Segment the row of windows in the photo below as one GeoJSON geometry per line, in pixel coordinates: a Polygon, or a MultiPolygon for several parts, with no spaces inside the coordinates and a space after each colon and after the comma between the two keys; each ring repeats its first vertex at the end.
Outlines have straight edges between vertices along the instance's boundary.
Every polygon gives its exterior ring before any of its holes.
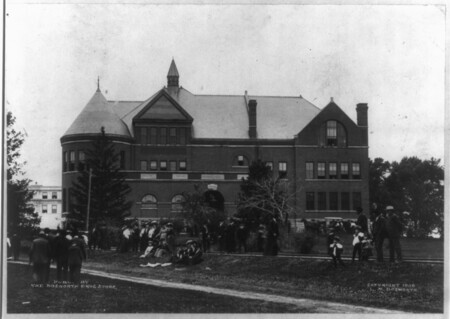
{"type": "MultiPolygon", "coordinates": [[[[58,213],[57,212],[57,205],[52,205],[42,204],[42,214],[47,214],[49,212],[49,208],[51,209],[51,213],[54,214],[58,213]]],[[[35,205],[35,212],[38,213],[39,211],[39,205],[35,205]]]]}
{"type": "MultiPolygon", "coordinates": [[[[89,170],[89,168],[86,162],[86,153],[81,150],[79,151],[65,151],[63,154],[63,172],[69,171],[73,171],[78,170],[78,171],[89,170]]],[[[119,169],[125,169],[125,152],[121,151],[119,154],[119,169]]]]}
{"type": "Polygon", "coordinates": [[[156,170],[167,171],[165,170],[174,171],[186,171],[187,167],[186,161],[170,161],[162,160],[158,162],[159,161],[153,160],[149,161],[149,162],[145,160],[141,160],[140,163],[140,170],[143,171],[152,170],[156,170]],[[158,168],[158,164],[159,162],[159,166],[158,168]],[[150,164],[150,166],[147,165],[150,164]]]}
{"type": "Polygon", "coordinates": [[[342,179],[350,179],[348,178],[357,179],[361,179],[360,163],[351,163],[351,164],[344,162],[340,163],[334,162],[324,163],[326,162],[316,162],[318,163],[310,162],[306,162],[306,179],[335,179],[339,178],[342,179]],[[316,165],[317,170],[314,169],[316,165]]]}
{"type": "Polygon", "coordinates": [[[186,128],[182,127],[173,127],[169,128],[163,127],[135,127],[136,137],[139,143],[143,144],[162,145],[186,145],[187,141],[186,136],[186,128]]]}
{"type": "MultiPolygon", "coordinates": [[[[42,192],[42,199],[49,199],[49,197],[48,192],[42,192]]],[[[51,192],[51,199],[58,199],[57,192],[51,192]]]]}
{"type": "MultiPolygon", "coordinates": [[[[143,209],[156,210],[158,207],[158,203],[157,199],[154,195],[150,194],[147,194],[142,198],[141,203],[141,209],[143,209]]],[[[183,204],[185,200],[184,196],[179,194],[173,197],[171,201],[171,211],[175,212],[179,212],[183,211],[183,204]]]]}
{"type": "Polygon", "coordinates": [[[361,193],[359,192],[322,192],[306,192],[306,210],[348,210],[352,209],[355,210],[359,207],[361,207],[361,193]],[[349,204],[352,203],[352,206],[349,204]]]}

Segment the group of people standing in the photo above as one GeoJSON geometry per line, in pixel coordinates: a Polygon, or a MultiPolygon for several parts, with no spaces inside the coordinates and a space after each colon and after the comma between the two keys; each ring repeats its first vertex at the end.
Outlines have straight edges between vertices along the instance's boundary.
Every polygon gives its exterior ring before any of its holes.
{"type": "MultiPolygon", "coordinates": [[[[402,261],[402,255],[400,243],[400,238],[402,234],[403,228],[401,220],[395,213],[393,206],[387,206],[385,211],[376,210],[370,221],[368,219],[361,208],[357,208],[357,219],[353,228],[353,242],[352,263],[357,256],[359,261],[367,261],[372,254],[372,245],[374,244],[376,252],[376,257],[378,262],[384,262],[383,250],[385,239],[389,241],[390,262],[402,261]]],[[[327,244],[328,254],[332,257],[335,268],[339,264],[345,267],[345,263],[342,261],[343,245],[333,229],[328,234],[327,244]]]]}
{"type": "Polygon", "coordinates": [[[43,284],[48,283],[51,263],[55,261],[57,273],[56,276],[58,281],[69,281],[79,285],[80,281],[80,274],[83,260],[86,260],[85,240],[82,235],[75,230],[73,231],[59,230],[54,237],[47,228],[45,231],[41,231],[36,239],[33,240],[29,255],[29,260],[33,267],[33,277],[36,283],[43,284]]]}

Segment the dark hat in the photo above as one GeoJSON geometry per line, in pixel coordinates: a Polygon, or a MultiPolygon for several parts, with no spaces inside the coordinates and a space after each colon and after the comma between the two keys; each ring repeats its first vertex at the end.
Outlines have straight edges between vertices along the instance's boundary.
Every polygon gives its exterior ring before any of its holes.
{"type": "Polygon", "coordinates": [[[151,221],[151,225],[156,225],[159,223],[156,221],[151,221]]]}

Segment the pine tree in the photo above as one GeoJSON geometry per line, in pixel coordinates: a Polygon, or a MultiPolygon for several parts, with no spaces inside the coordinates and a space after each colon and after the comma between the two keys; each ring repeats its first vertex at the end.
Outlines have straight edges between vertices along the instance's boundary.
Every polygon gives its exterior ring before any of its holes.
{"type": "Polygon", "coordinates": [[[81,224],[85,224],[88,210],[89,181],[91,178],[89,214],[89,225],[93,225],[98,222],[104,222],[117,225],[127,216],[132,205],[131,201],[127,201],[126,197],[131,190],[125,181],[124,176],[120,171],[120,154],[114,150],[114,145],[110,138],[106,135],[103,126],[101,132],[94,140],[91,146],[86,152],[86,164],[80,172],[76,182],[73,183],[73,194],[76,200],[73,204],[73,210],[69,217],[78,220],[81,224]]]}
{"type": "Polygon", "coordinates": [[[25,140],[24,134],[15,130],[14,125],[16,120],[12,113],[8,111],[7,116],[7,227],[8,234],[18,233],[19,237],[28,236],[38,229],[40,218],[34,211],[34,207],[29,203],[33,196],[33,192],[28,189],[31,180],[21,177],[26,173],[22,170],[26,163],[20,161],[20,149],[25,140]]]}

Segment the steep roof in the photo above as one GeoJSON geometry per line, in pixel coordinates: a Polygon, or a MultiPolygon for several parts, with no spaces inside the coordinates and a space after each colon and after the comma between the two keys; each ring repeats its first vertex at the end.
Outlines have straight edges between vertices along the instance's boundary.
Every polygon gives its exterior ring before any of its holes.
{"type": "Polygon", "coordinates": [[[167,77],[168,76],[179,76],[179,75],[174,59],[173,59],[170,66],[168,73],[167,77]]]}
{"type": "Polygon", "coordinates": [[[95,134],[100,133],[102,125],[105,129],[106,134],[117,135],[128,137],[131,136],[128,127],[119,117],[114,108],[110,106],[108,102],[100,91],[98,89],[93,96],[72,124],[63,136],[86,134],[95,134]]]}
{"type": "MultiPolygon", "coordinates": [[[[197,138],[223,138],[244,139],[248,138],[249,121],[245,95],[196,95],[181,87],[176,92],[165,89],[193,119],[192,137],[197,138]]],[[[247,101],[253,99],[257,101],[257,125],[258,139],[291,139],[303,129],[321,110],[302,97],[291,97],[257,96],[247,96],[247,101]]],[[[144,101],[109,101],[115,112],[128,127],[129,131],[132,132],[132,119],[161,92],[159,91],[144,101]]]]}

